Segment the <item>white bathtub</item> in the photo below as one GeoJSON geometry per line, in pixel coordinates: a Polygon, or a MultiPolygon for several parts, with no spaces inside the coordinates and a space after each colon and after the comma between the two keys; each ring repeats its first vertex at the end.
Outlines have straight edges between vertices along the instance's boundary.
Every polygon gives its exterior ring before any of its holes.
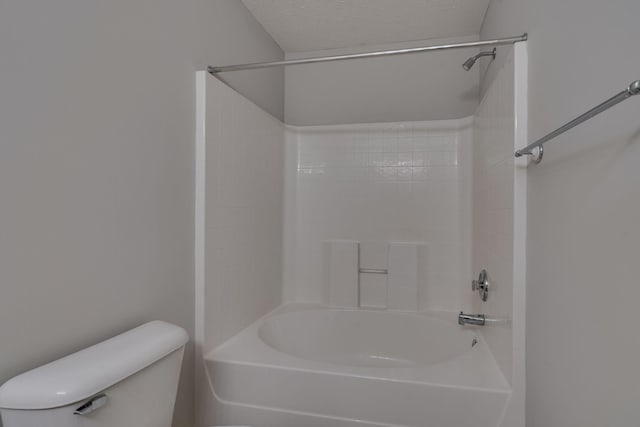
{"type": "Polygon", "coordinates": [[[510,389],[482,338],[476,331],[462,328],[455,323],[455,315],[428,313],[410,314],[384,311],[336,309],[313,305],[291,304],[282,307],[261,319],[206,356],[209,378],[215,399],[216,420],[218,424],[244,424],[259,427],[345,427],[400,426],[423,427],[498,427],[510,394],[510,389]]]}

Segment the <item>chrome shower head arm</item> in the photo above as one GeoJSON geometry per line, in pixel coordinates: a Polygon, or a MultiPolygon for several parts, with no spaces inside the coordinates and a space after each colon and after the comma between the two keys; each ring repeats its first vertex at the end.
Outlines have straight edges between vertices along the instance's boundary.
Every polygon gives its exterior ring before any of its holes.
{"type": "Polygon", "coordinates": [[[474,57],[476,60],[480,58],[480,57],[491,56],[492,58],[492,60],[494,60],[496,56],[496,49],[495,47],[492,51],[482,52],[481,52],[474,56],[474,57]]]}
{"type": "Polygon", "coordinates": [[[463,64],[463,68],[468,71],[472,68],[475,63],[479,58],[487,56],[491,56],[493,61],[495,59],[496,55],[496,49],[495,47],[492,51],[482,52],[481,52],[466,60],[463,64]]]}

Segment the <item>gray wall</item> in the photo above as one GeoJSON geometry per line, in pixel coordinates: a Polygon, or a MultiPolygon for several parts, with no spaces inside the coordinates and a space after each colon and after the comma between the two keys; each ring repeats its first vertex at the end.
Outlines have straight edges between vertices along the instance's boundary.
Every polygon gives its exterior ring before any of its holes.
{"type": "MultiPolygon", "coordinates": [[[[455,50],[424,54],[419,54],[286,67],[285,91],[285,118],[288,125],[317,125],[351,123],[433,120],[461,118],[473,114],[478,104],[479,78],[479,66],[468,72],[461,67],[462,63],[478,50],[455,50]]],[[[477,36],[441,40],[434,40],[288,54],[287,58],[340,55],[341,54],[393,49],[436,44],[477,40],[477,36]]]]}
{"type": "MultiPolygon", "coordinates": [[[[196,49],[194,57],[197,69],[205,69],[207,65],[224,65],[279,60],[284,59],[284,54],[277,44],[244,6],[240,0],[190,0],[197,4],[197,35],[191,50],[196,49]]],[[[240,93],[277,118],[284,121],[284,70],[280,68],[241,71],[218,74],[221,79],[240,93]]],[[[152,5],[152,0],[146,0],[152,5]]]]}
{"type": "MultiPolygon", "coordinates": [[[[114,0],[106,2],[79,0],[39,1],[7,0],[0,3],[0,331],[0,381],[152,319],[162,319],[179,324],[192,333],[194,318],[194,179],[195,71],[211,63],[280,59],[284,55],[239,1],[114,0]]],[[[276,116],[283,117],[283,71],[277,70],[248,76],[236,75],[229,83],[276,116]]],[[[176,421],[182,427],[192,424],[192,355],[187,354],[176,421]]]]}
{"type": "MultiPolygon", "coordinates": [[[[640,191],[637,186],[640,181],[640,99],[631,99],[548,144],[543,163],[529,167],[528,189],[527,418],[527,427],[585,427],[637,425],[640,418],[640,381],[637,315],[640,287],[638,283],[638,261],[640,257],[640,191]]],[[[636,55],[639,32],[640,1],[634,0],[615,0],[607,2],[591,0],[492,0],[482,33],[483,38],[529,32],[529,124],[530,140],[541,136],[624,88],[630,81],[640,78],[640,56],[636,55]]]]}

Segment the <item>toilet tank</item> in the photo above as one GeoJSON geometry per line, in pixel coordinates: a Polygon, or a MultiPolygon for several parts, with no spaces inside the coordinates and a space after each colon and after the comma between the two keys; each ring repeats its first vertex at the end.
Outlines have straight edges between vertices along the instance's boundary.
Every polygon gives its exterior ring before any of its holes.
{"type": "Polygon", "coordinates": [[[171,427],[172,418],[184,348],[188,338],[186,331],[180,327],[161,321],[153,321],[73,354],[17,376],[0,386],[0,413],[4,427],[171,427]]]}

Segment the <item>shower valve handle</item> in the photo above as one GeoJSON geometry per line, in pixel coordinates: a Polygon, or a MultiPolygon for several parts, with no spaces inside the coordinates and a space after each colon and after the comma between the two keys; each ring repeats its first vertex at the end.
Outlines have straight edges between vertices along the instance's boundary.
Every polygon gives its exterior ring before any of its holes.
{"type": "Polygon", "coordinates": [[[489,284],[487,271],[483,269],[480,273],[478,279],[472,281],[472,291],[478,291],[482,301],[487,301],[489,289],[489,284]]]}

